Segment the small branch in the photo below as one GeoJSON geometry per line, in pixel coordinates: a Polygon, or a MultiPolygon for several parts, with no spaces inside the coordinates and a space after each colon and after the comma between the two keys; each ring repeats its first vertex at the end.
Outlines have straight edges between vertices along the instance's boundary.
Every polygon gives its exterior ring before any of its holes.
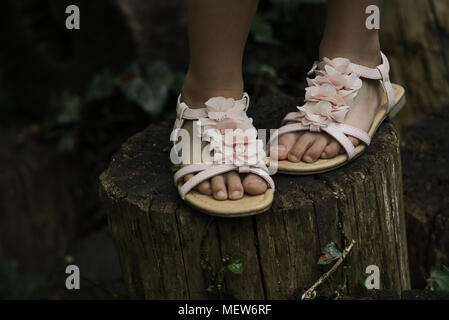
{"type": "Polygon", "coordinates": [[[324,274],[302,295],[301,300],[308,300],[313,299],[316,293],[316,288],[328,279],[338,268],[352,249],[356,242],[355,240],[352,240],[348,247],[347,247],[343,250],[342,255],[333,266],[329,271],[324,274]]]}

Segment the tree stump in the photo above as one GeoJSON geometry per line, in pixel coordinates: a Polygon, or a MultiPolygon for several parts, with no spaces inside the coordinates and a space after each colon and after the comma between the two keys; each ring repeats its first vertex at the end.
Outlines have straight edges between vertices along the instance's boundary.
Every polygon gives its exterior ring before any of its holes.
{"type": "MultiPolygon", "coordinates": [[[[172,126],[168,124],[151,125],[145,130],[129,139],[112,159],[109,167],[100,177],[100,193],[102,204],[107,213],[111,232],[118,250],[125,281],[132,297],[151,299],[203,299],[212,297],[207,290],[217,292],[217,282],[223,295],[230,294],[239,299],[288,299],[297,297],[330,268],[317,264],[322,248],[333,241],[342,249],[353,239],[357,242],[344,264],[351,267],[355,274],[344,277],[343,265],[319,290],[319,294],[331,294],[343,284],[346,294],[358,294],[363,290],[358,281],[369,265],[379,266],[381,288],[399,291],[410,289],[402,189],[402,176],[398,136],[392,124],[386,122],[380,129],[372,145],[362,157],[341,169],[325,174],[306,177],[275,175],[277,189],[272,209],[267,213],[248,218],[232,219],[214,218],[195,211],[181,201],[173,184],[171,165],[169,161],[169,134],[172,126]],[[245,257],[246,265],[242,275],[227,273],[223,279],[213,271],[219,270],[222,259],[239,253],[245,257]]],[[[250,109],[258,128],[274,128],[288,110],[292,110],[299,100],[287,97],[264,98],[250,109]]]]}

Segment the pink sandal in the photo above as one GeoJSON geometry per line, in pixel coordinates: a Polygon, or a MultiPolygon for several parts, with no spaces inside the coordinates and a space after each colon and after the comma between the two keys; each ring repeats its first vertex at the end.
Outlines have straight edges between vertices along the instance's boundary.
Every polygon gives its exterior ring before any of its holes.
{"type": "MultiPolygon", "coordinates": [[[[257,138],[257,131],[252,124],[252,119],[247,116],[246,112],[249,106],[249,96],[245,93],[241,100],[228,99],[221,97],[212,98],[205,103],[206,108],[198,109],[190,109],[179,97],[177,105],[177,117],[170,139],[176,144],[181,136],[181,142],[173,146],[172,155],[182,167],[175,173],[174,182],[182,199],[195,208],[207,214],[222,217],[240,217],[253,215],[267,211],[273,203],[274,183],[269,174],[265,162],[265,152],[263,148],[263,142],[257,138]],[[264,194],[253,196],[245,194],[240,200],[231,200],[219,201],[208,195],[202,194],[193,189],[199,184],[215,176],[227,173],[235,170],[240,173],[252,173],[258,175],[268,183],[269,187],[264,194]],[[184,139],[181,129],[185,120],[197,120],[198,130],[194,127],[194,133],[199,140],[210,142],[209,147],[211,159],[208,161],[200,160],[196,163],[190,164],[182,163],[179,155],[181,150],[180,145],[184,139]],[[189,180],[184,183],[184,177],[190,174],[196,174],[189,180]]],[[[186,139],[192,140],[189,135],[186,139]]]]}
{"type": "Polygon", "coordinates": [[[309,74],[317,74],[315,79],[307,79],[309,86],[306,90],[306,104],[301,107],[298,107],[299,111],[290,113],[284,118],[283,123],[295,122],[281,127],[270,140],[270,146],[275,145],[276,139],[283,134],[301,131],[319,132],[323,131],[327,133],[340,143],[346,152],[331,159],[320,159],[313,163],[300,162],[296,163],[286,160],[278,161],[278,169],[280,173],[303,175],[322,173],[341,167],[361,155],[370,143],[372,138],[382,122],[388,117],[391,119],[396,116],[405,104],[404,87],[390,83],[389,73],[390,67],[387,57],[382,53],[382,64],[373,69],[363,66],[351,63],[348,59],[338,58],[332,60],[325,58],[320,62],[316,62],[309,74]],[[345,117],[353,100],[362,86],[361,78],[379,80],[385,92],[369,132],[365,132],[358,128],[343,123],[345,117]],[[364,143],[354,147],[348,136],[356,138],[364,143]]]}

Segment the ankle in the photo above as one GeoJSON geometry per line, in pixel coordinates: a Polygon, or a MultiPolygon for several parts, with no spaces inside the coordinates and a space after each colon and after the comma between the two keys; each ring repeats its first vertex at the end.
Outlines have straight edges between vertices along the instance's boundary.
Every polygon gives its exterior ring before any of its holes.
{"type": "Polygon", "coordinates": [[[243,79],[241,75],[225,81],[217,81],[216,79],[223,80],[218,77],[215,78],[211,77],[197,77],[190,70],[187,74],[183,84],[181,95],[183,101],[191,108],[203,108],[206,101],[213,97],[221,96],[227,98],[241,99],[243,95],[243,79]]]}
{"type": "Polygon", "coordinates": [[[340,57],[349,59],[353,63],[359,64],[368,67],[373,68],[379,65],[381,61],[380,45],[377,37],[373,37],[373,38],[363,42],[363,43],[355,41],[354,42],[336,41],[325,39],[321,42],[320,49],[320,58],[327,57],[331,59],[340,57]]]}

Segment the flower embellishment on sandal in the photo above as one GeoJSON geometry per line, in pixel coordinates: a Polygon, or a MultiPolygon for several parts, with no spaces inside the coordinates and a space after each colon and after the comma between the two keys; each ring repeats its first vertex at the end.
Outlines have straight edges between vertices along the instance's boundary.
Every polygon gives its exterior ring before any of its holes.
{"type": "Polygon", "coordinates": [[[362,81],[352,70],[350,61],[343,58],[330,59],[324,58],[322,62],[315,63],[309,74],[317,74],[314,79],[307,79],[309,87],[306,88],[305,105],[298,107],[297,120],[305,126],[308,126],[312,132],[318,132],[323,128],[334,122],[343,123],[350,106],[353,104],[353,100],[362,86],[362,81]]]}

